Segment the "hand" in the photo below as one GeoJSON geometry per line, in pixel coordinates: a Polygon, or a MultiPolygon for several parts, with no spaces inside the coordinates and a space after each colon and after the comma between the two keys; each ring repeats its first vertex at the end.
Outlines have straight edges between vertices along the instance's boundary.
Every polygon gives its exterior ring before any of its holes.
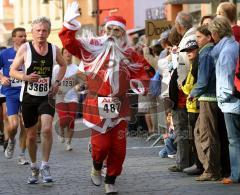
{"type": "Polygon", "coordinates": [[[36,82],[39,80],[41,76],[37,74],[35,73],[37,72],[34,72],[28,75],[24,75],[23,79],[24,78],[23,80],[27,81],[31,83],[36,82]]]}
{"type": "Polygon", "coordinates": [[[56,83],[53,83],[49,91],[48,96],[52,98],[53,97],[56,95],[59,89],[59,83],[55,82],[56,83]]]}
{"type": "Polygon", "coordinates": [[[3,76],[1,80],[1,84],[4,86],[6,86],[10,85],[10,79],[7,77],[3,76]]]}
{"type": "MultiPolygon", "coordinates": [[[[73,19],[74,21],[79,15],[80,17],[79,8],[77,1],[73,1],[68,7],[65,13],[64,20],[65,21],[71,23],[72,23],[73,19]]],[[[75,26],[75,21],[73,23],[75,26]]]]}

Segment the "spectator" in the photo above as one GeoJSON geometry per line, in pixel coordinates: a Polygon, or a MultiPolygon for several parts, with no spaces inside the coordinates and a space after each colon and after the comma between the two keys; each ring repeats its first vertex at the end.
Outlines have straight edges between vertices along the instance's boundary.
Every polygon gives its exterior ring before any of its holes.
{"type": "Polygon", "coordinates": [[[216,62],[216,89],[218,105],[224,114],[224,117],[227,129],[228,136],[229,142],[229,147],[231,170],[231,176],[228,178],[224,178],[222,181],[223,184],[236,183],[240,183],[240,118],[240,100],[233,96],[233,90],[234,86],[233,81],[237,62],[239,55],[239,43],[232,38],[232,30],[228,20],[225,18],[216,18],[209,24],[209,29],[216,44],[212,52],[216,62]]]}
{"type": "Polygon", "coordinates": [[[220,3],[217,8],[216,15],[224,16],[225,17],[229,20],[231,27],[232,31],[236,41],[240,42],[240,26],[236,24],[237,20],[237,14],[236,5],[230,2],[222,2],[224,3],[220,3]]]}
{"type": "MultiPolygon", "coordinates": [[[[174,101],[174,105],[173,120],[177,136],[176,141],[177,139],[177,148],[176,161],[176,165],[169,167],[169,170],[175,172],[182,172],[183,169],[190,166],[189,152],[190,148],[189,141],[189,131],[187,121],[188,121],[188,117],[186,109],[186,98],[181,89],[181,87],[186,78],[188,72],[190,68],[190,63],[187,57],[186,52],[180,52],[178,56],[178,61],[177,59],[178,64],[177,69],[173,72],[170,83],[169,92],[170,98],[174,101]],[[176,83],[177,80],[177,85],[176,83]]],[[[183,12],[179,12],[175,20],[175,26],[179,34],[183,36],[178,46],[180,50],[184,48],[186,44],[189,40],[196,40],[195,33],[195,28],[193,28],[193,19],[191,15],[183,12]]]]}

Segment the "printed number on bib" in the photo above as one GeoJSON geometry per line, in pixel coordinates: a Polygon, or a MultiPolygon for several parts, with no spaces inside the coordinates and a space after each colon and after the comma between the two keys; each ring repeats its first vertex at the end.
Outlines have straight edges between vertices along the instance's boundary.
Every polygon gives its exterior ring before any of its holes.
{"type": "Polygon", "coordinates": [[[17,79],[11,77],[10,79],[11,83],[11,87],[21,87],[22,85],[22,81],[21,80],[17,80],[17,79]]]}
{"type": "Polygon", "coordinates": [[[73,88],[75,85],[75,80],[69,79],[64,79],[61,83],[61,91],[66,92],[73,88]]]}
{"type": "Polygon", "coordinates": [[[98,106],[99,114],[101,118],[114,118],[118,117],[120,108],[120,102],[118,98],[116,97],[98,97],[98,106]]]}
{"type": "Polygon", "coordinates": [[[49,90],[49,82],[50,78],[48,77],[44,78],[41,78],[37,81],[39,82],[29,83],[28,84],[27,91],[30,95],[37,96],[46,96],[48,94],[49,90]]]}

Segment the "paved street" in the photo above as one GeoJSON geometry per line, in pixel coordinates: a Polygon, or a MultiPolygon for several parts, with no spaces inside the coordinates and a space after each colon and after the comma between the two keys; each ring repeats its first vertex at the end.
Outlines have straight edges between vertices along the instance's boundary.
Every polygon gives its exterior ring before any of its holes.
{"type": "MultiPolygon", "coordinates": [[[[210,195],[214,194],[219,195],[240,195],[240,185],[233,185],[227,186],[220,184],[217,182],[196,182],[193,177],[189,177],[182,173],[170,173],[167,169],[168,166],[174,164],[174,159],[162,159],[158,157],[159,147],[153,148],[149,147],[151,143],[145,142],[145,138],[137,137],[128,137],[128,144],[127,155],[122,176],[118,178],[116,184],[119,190],[119,194],[123,195],[127,194],[132,195],[198,195],[210,195]]],[[[77,138],[73,140],[73,145],[74,149],[70,152],[64,151],[64,145],[58,141],[56,132],[54,132],[54,143],[50,163],[52,175],[54,176],[55,182],[50,185],[43,184],[31,185],[26,184],[26,179],[29,175],[30,171],[29,166],[21,166],[17,165],[17,156],[20,150],[16,149],[14,159],[6,160],[2,152],[0,156],[0,194],[37,195],[55,195],[59,194],[76,195],[99,195],[104,194],[103,186],[99,187],[96,187],[91,184],[89,174],[91,167],[91,159],[87,149],[87,145],[89,138],[77,138]]]]}

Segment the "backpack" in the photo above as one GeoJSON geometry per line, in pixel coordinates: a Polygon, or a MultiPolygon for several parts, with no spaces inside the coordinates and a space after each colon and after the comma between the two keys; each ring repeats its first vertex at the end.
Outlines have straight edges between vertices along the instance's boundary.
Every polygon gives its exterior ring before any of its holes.
{"type": "Polygon", "coordinates": [[[149,90],[152,96],[156,97],[160,95],[161,93],[161,83],[162,77],[158,71],[156,71],[155,75],[150,79],[149,90]]]}

